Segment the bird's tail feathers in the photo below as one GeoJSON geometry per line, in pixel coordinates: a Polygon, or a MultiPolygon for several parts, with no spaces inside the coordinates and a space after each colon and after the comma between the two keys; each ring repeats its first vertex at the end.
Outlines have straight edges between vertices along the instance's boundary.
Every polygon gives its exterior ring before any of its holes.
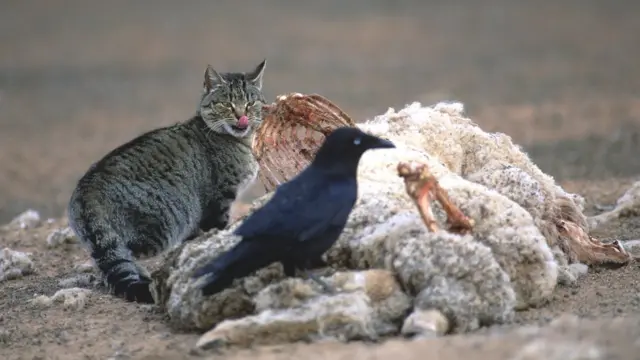
{"type": "Polygon", "coordinates": [[[232,284],[233,280],[241,278],[251,274],[251,273],[276,261],[273,256],[274,252],[264,248],[265,242],[259,241],[250,241],[242,240],[231,249],[217,257],[207,264],[195,271],[193,275],[194,278],[203,277],[200,287],[205,296],[213,295],[227,288],[232,284]]]}

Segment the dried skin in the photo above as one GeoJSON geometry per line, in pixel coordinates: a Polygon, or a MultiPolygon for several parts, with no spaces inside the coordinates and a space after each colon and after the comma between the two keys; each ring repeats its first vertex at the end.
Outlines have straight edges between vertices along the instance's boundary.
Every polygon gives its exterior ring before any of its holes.
{"type": "MultiPolygon", "coordinates": [[[[441,204],[446,213],[450,232],[464,234],[470,231],[473,225],[473,220],[468,218],[456,207],[451,203],[445,190],[440,187],[438,181],[429,171],[427,166],[423,164],[401,162],[398,166],[398,175],[404,178],[406,190],[416,205],[428,229],[432,232],[438,231],[439,227],[431,209],[431,202],[435,199],[441,204]]],[[[631,255],[621,246],[620,242],[616,241],[610,244],[606,244],[588,235],[575,223],[563,220],[557,220],[556,226],[564,241],[560,245],[563,251],[572,261],[591,265],[614,264],[626,264],[632,260],[631,255]]]]}
{"type": "Polygon", "coordinates": [[[627,252],[617,240],[608,244],[600,241],[587,234],[575,223],[563,220],[559,220],[556,224],[559,233],[564,241],[563,243],[559,244],[563,250],[573,262],[578,262],[590,265],[619,264],[623,265],[628,263],[632,260],[632,256],[627,252]]]}
{"type": "Polygon", "coordinates": [[[397,167],[398,175],[404,179],[406,191],[418,208],[422,218],[430,232],[437,232],[439,228],[431,207],[431,203],[435,198],[442,206],[447,215],[447,224],[449,227],[448,231],[460,234],[465,234],[471,231],[473,226],[473,220],[465,216],[456,206],[452,204],[446,191],[439,184],[437,180],[430,172],[428,168],[425,164],[400,162],[397,167]]]}
{"type": "Polygon", "coordinates": [[[322,96],[315,94],[307,95],[296,93],[279,96],[276,102],[263,108],[265,114],[262,124],[257,130],[252,143],[252,148],[260,167],[260,179],[268,192],[274,190],[278,184],[289,180],[304,169],[311,161],[327,135],[337,128],[347,126],[355,127],[353,120],[337,106],[322,96]]]}

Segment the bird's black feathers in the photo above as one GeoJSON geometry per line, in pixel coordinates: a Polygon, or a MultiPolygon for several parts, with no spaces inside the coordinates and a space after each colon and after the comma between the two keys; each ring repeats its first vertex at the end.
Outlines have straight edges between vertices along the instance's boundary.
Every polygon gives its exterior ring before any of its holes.
{"type": "Polygon", "coordinates": [[[248,239],[258,236],[281,236],[285,234],[300,241],[306,241],[310,239],[316,234],[334,226],[341,226],[344,220],[348,216],[357,196],[357,188],[356,179],[351,177],[343,178],[327,179],[321,170],[311,167],[306,169],[304,174],[296,181],[292,181],[279,186],[272,199],[268,202],[236,229],[235,234],[248,239]],[[324,201],[324,199],[335,199],[340,201],[324,201]]]}
{"type": "Polygon", "coordinates": [[[321,263],[321,257],[335,242],[343,230],[352,209],[357,199],[357,167],[362,154],[369,149],[394,147],[393,143],[365,133],[356,128],[346,127],[335,130],[327,137],[310,165],[290,181],[279,186],[270,200],[246,219],[234,232],[243,239],[234,247],[195,272],[194,277],[206,277],[201,286],[204,295],[212,295],[231,285],[234,279],[241,278],[275,262],[282,262],[287,276],[293,276],[295,269],[304,270],[321,263]]]}

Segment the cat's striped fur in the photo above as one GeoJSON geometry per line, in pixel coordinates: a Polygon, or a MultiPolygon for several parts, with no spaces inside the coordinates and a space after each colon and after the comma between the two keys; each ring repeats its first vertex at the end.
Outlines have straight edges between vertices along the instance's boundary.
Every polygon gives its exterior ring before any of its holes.
{"type": "Polygon", "coordinates": [[[246,73],[218,73],[210,65],[205,72],[204,91],[195,116],[184,122],[150,131],[115,149],[91,166],[78,183],[72,194],[68,208],[70,226],[88,248],[92,257],[104,276],[106,284],[117,294],[133,302],[152,303],[148,273],[133,260],[142,255],[154,255],[199,233],[214,228],[223,228],[227,225],[229,208],[234,199],[255,180],[258,168],[250,148],[252,132],[262,122],[262,80],[266,59],[254,71],[246,73]],[[235,127],[243,114],[249,118],[249,128],[235,127]]]}

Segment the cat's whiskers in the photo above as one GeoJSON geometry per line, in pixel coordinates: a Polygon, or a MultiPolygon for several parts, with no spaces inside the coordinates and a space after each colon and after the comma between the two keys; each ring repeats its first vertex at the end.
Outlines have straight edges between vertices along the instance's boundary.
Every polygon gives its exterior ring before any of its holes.
{"type": "Polygon", "coordinates": [[[207,122],[207,134],[205,135],[209,136],[211,132],[219,132],[224,129],[225,125],[226,123],[227,125],[227,121],[232,120],[232,118],[225,118],[212,122],[207,122]]]}
{"type": "MultiPolygon", "coordinates": [[[[235,121],[235,118],[228,117],[216,121],[212,123],[207,123],[209,131],[221,132],[221,130],[233,136],[241,138],[247,136],[251,130],[255,122],[254,118],[249,119],[249,126],[241,131],[234,130],[231,124],[235,121]]],[[[207,131],[207,136],[209,133],[207,131]]]]}

